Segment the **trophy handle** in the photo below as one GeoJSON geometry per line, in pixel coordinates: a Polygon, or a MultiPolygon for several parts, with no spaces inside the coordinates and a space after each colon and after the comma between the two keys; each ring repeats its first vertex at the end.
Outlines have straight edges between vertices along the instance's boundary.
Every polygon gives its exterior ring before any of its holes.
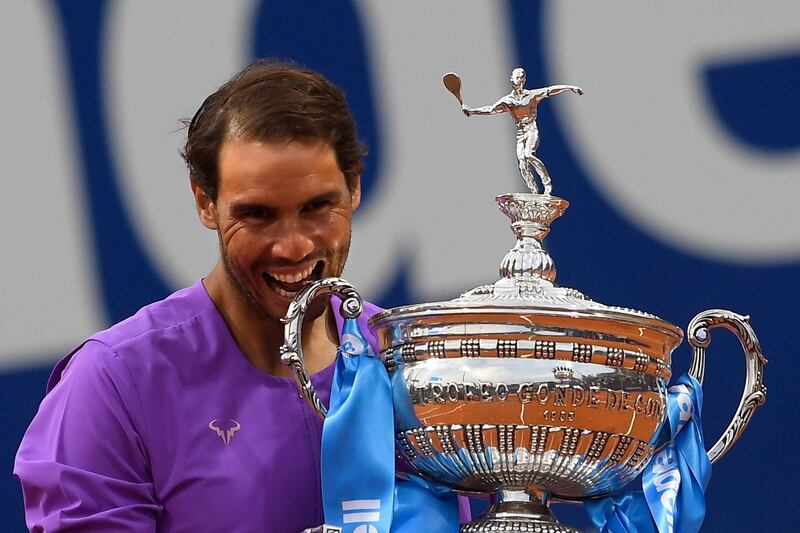
{"type": "Polygon", "coordinates": [[[295,382],[299,392],[309,403],[320,416],[324,419],[327,413],[327,409],[320,399],[314,388],[304,363],[301,342],[301,332],[304,315],[312,301],[319,296],[330,294],[336,294],[342,299],[341,314],[344,318],[355,318],[359,316],[363,309],[362,299],[351,284],[340,278],[324,278],[306,286],[297,294],[289,307],[286,316],[281,320],[285,324],[284,335],[284,344],[280,347],[281,360],[293,370],[295,382]]]}
{"type": "Polygon", "coordinates": [[[710,330],[720,327],[729,330],[737,336],[745,353],[746,363],[745,387],[737,409],[732,420],[720,438],[707,453],[712,464],[724,455],[735,443],[748,424],[756,408],[766,401],[767,388],[763,383],[763,368],[767,363],[756,335],[749,323],[749,316],[743,316],[728,310],[712,309],[701,312],[693,318],[688,327],[688,342],[693,346],[693,356],[689,372],[702,386],[705,370],[706,349],[711,341],[710,330]]]}

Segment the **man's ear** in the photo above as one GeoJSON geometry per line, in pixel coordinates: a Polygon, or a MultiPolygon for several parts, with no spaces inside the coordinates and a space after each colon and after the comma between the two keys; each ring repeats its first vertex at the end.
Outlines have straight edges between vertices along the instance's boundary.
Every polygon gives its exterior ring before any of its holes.
{"type": "Polygon", "coordinates": [[[361,194],[360,175],[354,177],[352,187],[350,192],[351,198],[351,202],[352,210],[355,211],[359,207],[361,199],[361,194]]]}
{"type": "Polygon", "coordinates": [[[218,230],[216,205],[194,179],[190,179],[191,187],[195,202],[196,209],[201,222],[207,229],[218,230]]]}

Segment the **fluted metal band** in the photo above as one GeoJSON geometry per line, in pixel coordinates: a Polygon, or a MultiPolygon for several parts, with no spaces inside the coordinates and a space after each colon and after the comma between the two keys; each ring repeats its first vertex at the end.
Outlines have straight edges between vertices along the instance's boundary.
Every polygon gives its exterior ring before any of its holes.
{"type": "Polygon", "coordinates": [[[503,489],[532,492],[543,487],[562,498],[577,499],[607,492],[635,478],[642,470],[651,456],[653,449],[649,443],[625,435],[579,429],[573,427],[480,424],[450,424],[424,427],[397,433],[398,448],[408,463],[427,475],[466,491],[503,489]]]}

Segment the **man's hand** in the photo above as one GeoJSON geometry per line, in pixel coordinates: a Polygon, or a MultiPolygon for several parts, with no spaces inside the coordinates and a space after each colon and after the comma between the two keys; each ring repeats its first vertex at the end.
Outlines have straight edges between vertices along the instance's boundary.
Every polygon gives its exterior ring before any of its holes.
{"type": "Polygon", "coordinates": [[[571,88],[571,90],[576,94],[580,96],[584,94],[584,91],[579,87],[576,86],[571,88]]]}
{"type": "Polygon", "coordinates": [[[470,117],[471,113],[471,109],[467,106],[466,105],[462,105],[461,109],[465,116],[470,117]]]}

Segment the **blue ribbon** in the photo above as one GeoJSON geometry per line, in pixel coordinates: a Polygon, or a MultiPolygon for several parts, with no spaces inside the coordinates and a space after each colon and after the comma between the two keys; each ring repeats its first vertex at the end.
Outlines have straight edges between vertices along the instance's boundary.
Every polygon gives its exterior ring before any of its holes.
{"type": "Polygon", "coordinates": [[[672,437],[665,447],[655,454],[644,470],[642,477],[643,492],[634,492],[586,502],[585,506],[594,525],[603,533],[691,533],[699,531],[705,515],[705,502],[704,493],[710,479],[711,467],[703,441],[701,418],[702,404],[702,387],[692,376],[685,374],[668,390],[667,417],[672,437]]]}
{"type": "Polygon", "coordinates": [[[328,413],[323,425],[321,461],[323,504],[326,524],[341,527],[344,533],[410,533],[420,531],[435,533],[455,533],[458,529],[458,504],[454,493],[413,476],[410,481],[395,480],[394,419],[391,383],[384,366],[377,358],[360,331],[356,320],[349,319],[344,322],[339,353],[335,367],[328,413]]]}
{"type": "Polygon", "coordinates": [[[422,532],[445,533],[457,533],[459,529],[459,512],[456,494],[448,488],[425,480],[417,476],[411,475],[409,480],[397,480],[394,510],[394,519],[391,530],[392,533],[415,533],[422,532]]]}

